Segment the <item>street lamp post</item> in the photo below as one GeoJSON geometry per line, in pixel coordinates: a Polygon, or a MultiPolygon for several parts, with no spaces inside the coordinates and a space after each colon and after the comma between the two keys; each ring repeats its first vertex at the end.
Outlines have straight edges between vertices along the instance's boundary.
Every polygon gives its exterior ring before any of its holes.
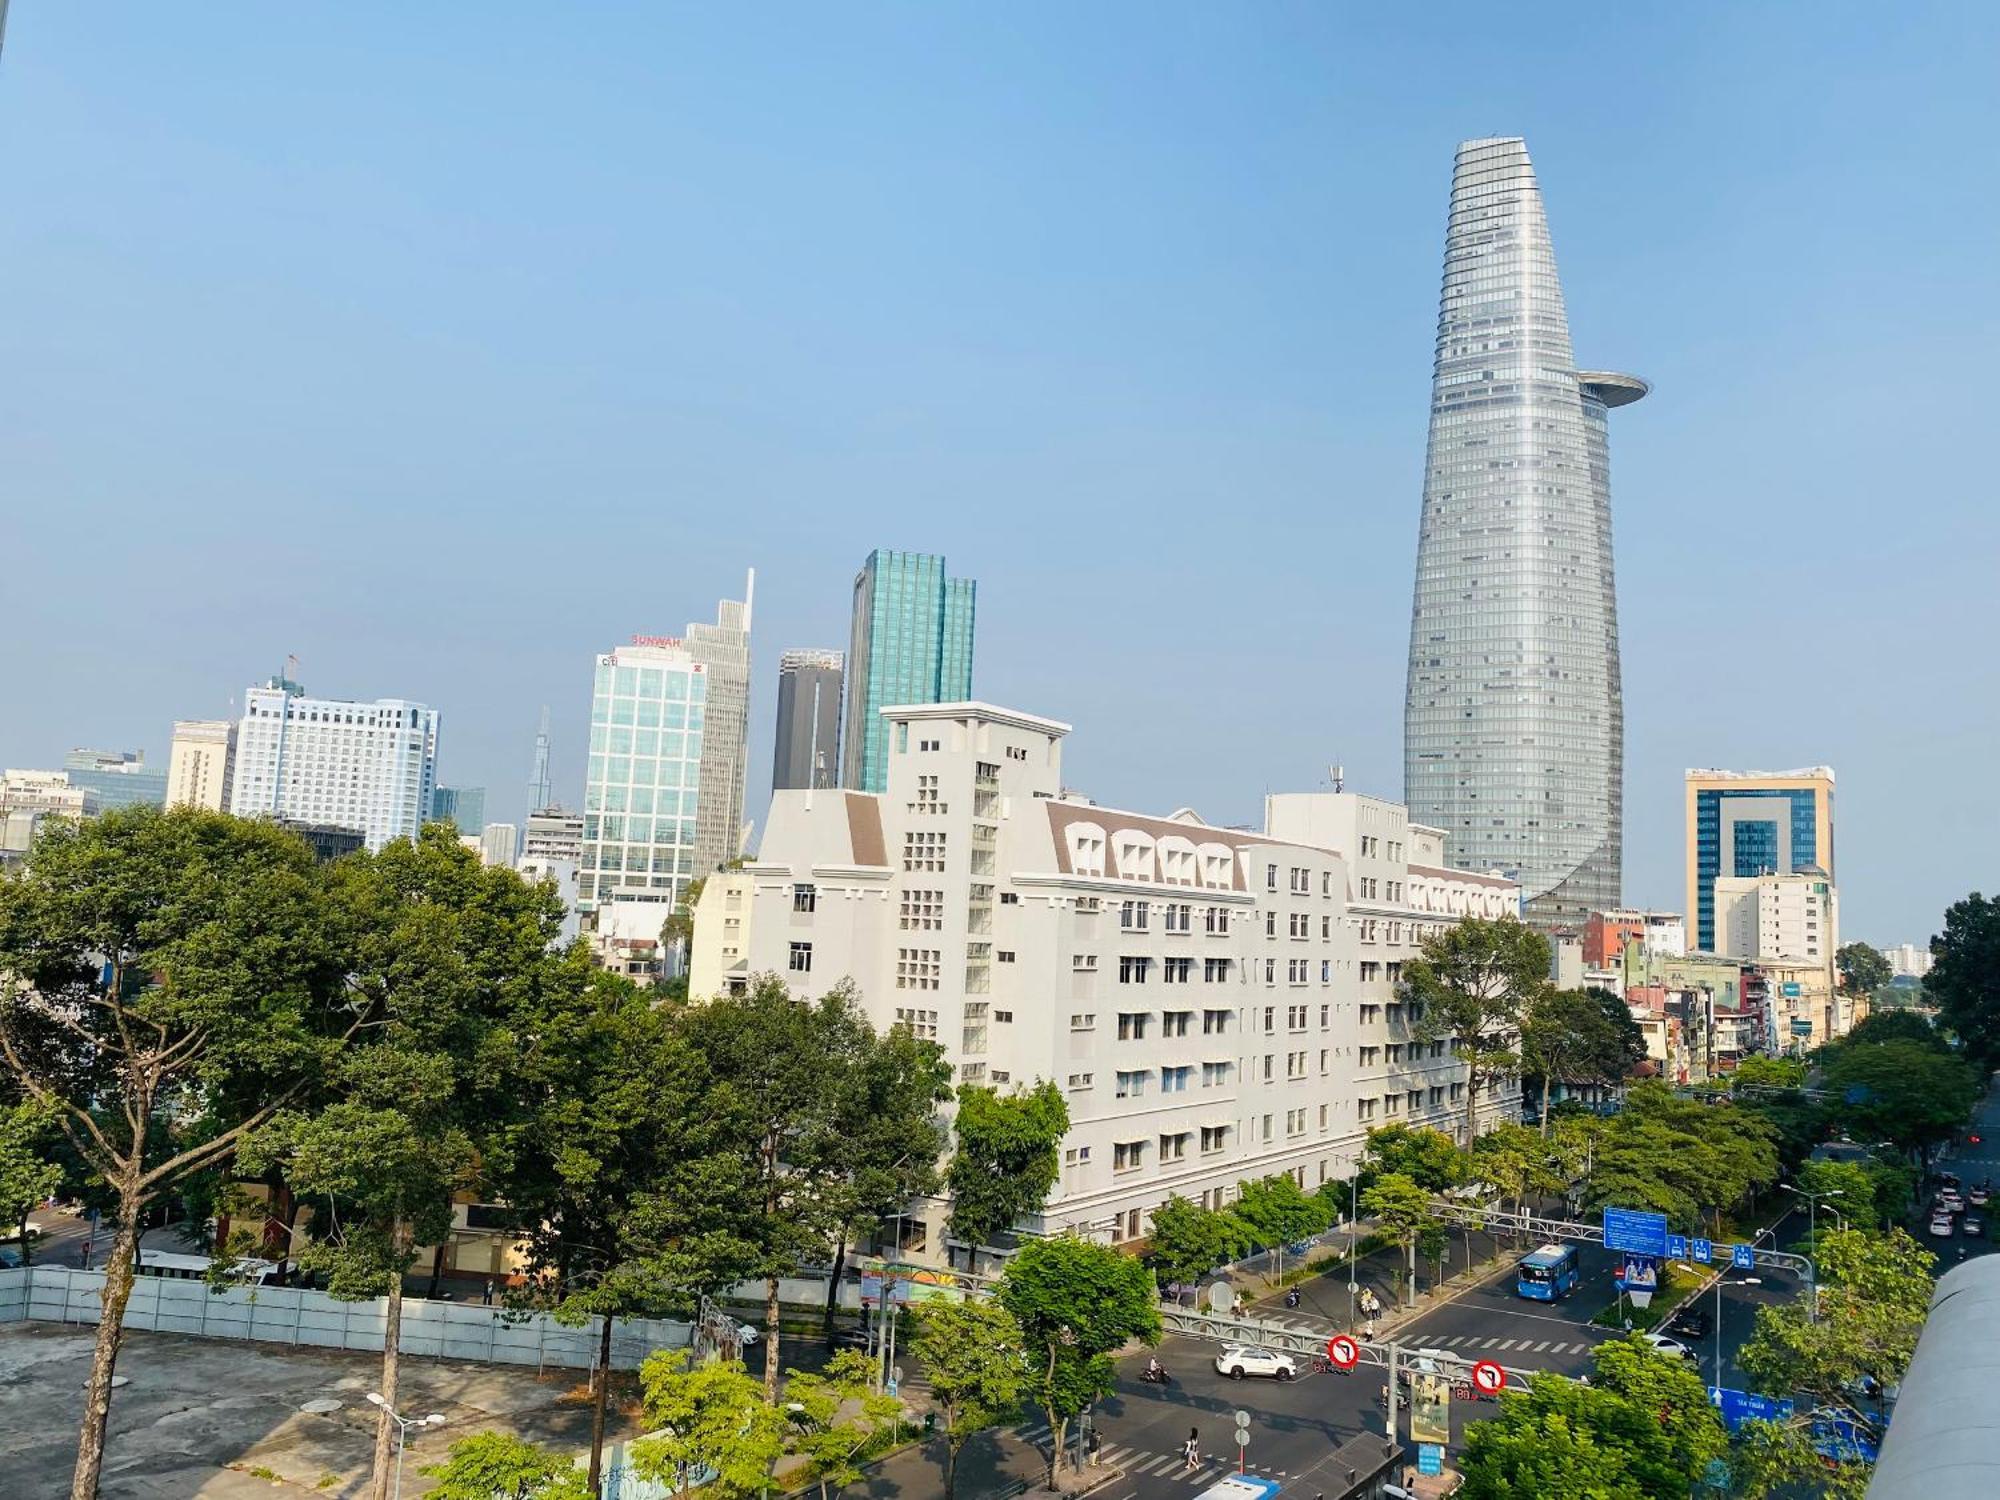
{"type": "Polygon", "coordinates": [[[1790,1184],[1780,1184],[1785,1190],[1808,1201],[1809,1207],[1809,1235],[1816,1251],[1817,1247],[1816,1230],[1816,1205],[1820,1199],[1841,1196],[1845,1190],[1837,1189],[1824,1190],[1818,1193],[1810,1193],[1790,1184]]]}
{"type": "Polygon", "coordinates": [[[445,1425],[446,1419],[442,1414],[433,1413],[420,1417],[406,1417],[396,1412],[379,1392],[369,1391],[366,1396],[367,1401],[381,1410],[398,1428],[398,1441],[393,1500],[400,1500],[404,1452],[409,1430],[445,1425]]]}
{"type": "MultiPolygon", "coordinates": [[[[1726,1268],[1718,1272],[1716,1280],[1715,1343],[1715,1360],[1714,1385],[1722,1385],[1722,1323],[1723,1317],[1722,1288],[1727,1272],[1726,1268]]],[[[1746,1286],[1762,1284],[1762,1277],[1745,1277],[1736,1284],[1746,1286]]]]}

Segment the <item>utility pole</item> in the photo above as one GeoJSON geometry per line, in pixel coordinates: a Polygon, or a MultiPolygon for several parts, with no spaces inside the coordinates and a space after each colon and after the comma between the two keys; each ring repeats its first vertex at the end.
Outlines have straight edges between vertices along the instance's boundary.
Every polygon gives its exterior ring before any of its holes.
{"type": "Polygon", "coordinates": [[[1393,1339],[1389,1344],[1389,1355],[1385,1434],[1392,1448],[1396,1445],[1398,1430],[1398,1386],[1401,1345],[1393,1339]]]}

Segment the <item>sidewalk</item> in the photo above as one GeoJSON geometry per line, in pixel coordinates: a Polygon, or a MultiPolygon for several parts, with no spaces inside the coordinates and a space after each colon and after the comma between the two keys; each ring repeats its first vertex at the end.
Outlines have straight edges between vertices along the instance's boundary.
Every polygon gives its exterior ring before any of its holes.
{"type": "MultiPolygon", "coordinates": [[[[1373,1291],[1382,1309],[1372,1320],[1376,1335],[1385,1335],[1489,1276],[1513,1250],[1487,1231],[1470,1232],[1471,1257],[1468,1262],[1466,1232],[1455,1229],[1449,1237],[1441,1280],[1432,1280],[1430,1264],[1419,1256],[1415,1305],[1397,1304],[1396,1272],[1406,1267],[1405,1251],[1394,1244],[1366,1253],[1355,1261],[1353,1279],[1359,1288],[1373,1291]]],[[[1370,1321],[1359,1309],[1359,1293],[1348,1293],[1349,1263],[1343,1255],[1315,1276],[1294,1285],[1301,1295],[1298,1309],[1286,1308],[1284,1291],[1257,1291],[1238,1285],[1257,1316],[1314,1332],[1353,1331],[1364,1329],[1370,1321]]]]}

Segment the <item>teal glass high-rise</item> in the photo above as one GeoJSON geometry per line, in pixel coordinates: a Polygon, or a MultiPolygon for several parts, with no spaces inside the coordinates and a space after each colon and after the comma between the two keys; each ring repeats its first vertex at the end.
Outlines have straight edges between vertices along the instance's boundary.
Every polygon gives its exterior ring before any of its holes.
{"type": "Polygon", "coordinates": [[[1443,274],[1407,676],[1404,783],[1411,819],[1445,831],[1449,858],[1462,869],[1503,872],[1521,884],[1525,918],[1542,926],[1570,923],[1620,904],[1622,853],[1622,692],[1613,567],[1606,413],[1644,397],[1647,383],[1629,375],[1577,369],[1539,186],[1523,140],[1499,138],[1463,142],[1455,159],[1443,274]]]}
{"type": "Polygon", "coordinates": [[[842,786],[879,793],[886,785],[887,738],[879,710],[891,706],[959,701],[971,698],[976,606],[976,582],[947,577],[942,556],[878,549],[870,554],[855,580],[847,685],[846,740],[842,755],[842,786]]]}

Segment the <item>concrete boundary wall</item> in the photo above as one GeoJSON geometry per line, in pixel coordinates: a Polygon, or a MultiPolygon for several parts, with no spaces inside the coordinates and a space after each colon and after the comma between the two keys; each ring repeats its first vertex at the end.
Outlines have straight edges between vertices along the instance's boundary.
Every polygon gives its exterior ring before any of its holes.
{"type": "MultiPolygon", "coordinates": [[[[204,1281],[142,1276],[136,1278],[123,1323],[126,1328],[217,1338],[379,1353],[384,1341],[385,1299],[342,1301],[318,1291],[284,1287],[237,1287],[214,1293],[204,1281]]],[[[404,1298],[400,1346],[405,1356],[585,1370],[593,1364],[599,1334],[594,1327],[568,1327],[544,1313],[514,1313],[504,1308],[404,1298]]],[[[39,1266],[0,1269],[0,1320],[95,1324],[101,1317],[103,1272],[39,1266]]],[[[685,1348],[691,1341],[691,1325],[678,1321],[630,1319],[614,1324],[611,1367],[632,1370],[657,1348],[685,1348]]]]}

